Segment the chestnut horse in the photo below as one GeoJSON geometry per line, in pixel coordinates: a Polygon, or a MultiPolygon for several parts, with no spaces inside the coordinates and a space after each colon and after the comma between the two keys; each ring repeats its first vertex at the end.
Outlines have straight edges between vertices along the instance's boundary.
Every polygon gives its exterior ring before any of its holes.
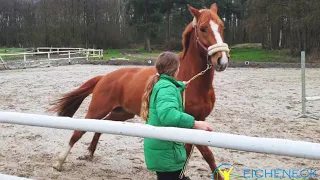
{"type": "MultiPolygon", "coordinates": [[[[214,71],[224,71],[229,63],[229,51],[228,46],[223,41],[223,33],[224,25],[217,13],[218,8],[215,3],[208,9],[198,10],[188,5],[189,10],[193,16],[193,21],[188,25],[183,33],[183,37],[182,41],[183,47],[183,51],[179,54],[180,62],[180,70],[177,79],[183,81],[187,81],[195,75],[207,68],[206,72],[190,83],[186,91],[185,98],[185,112],[193,116],[196,120],[203,121],[212,112],[215,102],[215,94],[213,86],[214,71]]],[[[124,121],[132,118],[136,115],[140,114],[142,95],[148,78],[157,73],[155,67],[149,67],[145,68],[122,68],[105,75],[97,76],[89,80],[77,89],[64,95],[51,110],[57,112],[59,116],[65,116],[72,117],[75,113],[85,98],[92,93],[92,98],[85,118],[96,119],[101,119],[119,121],[124,121]]],[[[85,133],[84,131],[74,131],[69,143],[68,148],[60,154],[54,168],[60,171],[65,160],[74,145],[85,133]]],[[[217,168],[214,156],[209,147],[201,145],[195,145],[209,165],[212,173],[217,168]]],[[[88,148],[89,154],[82,157],[83,159],[92,160],[101,133],[95,133],[91,143],[88,148]]],[[[187,155],[189,156],[192,145],[186,143],[187,155]]],[[[219,180],[223,179],[219,173],[219,180]]]]}

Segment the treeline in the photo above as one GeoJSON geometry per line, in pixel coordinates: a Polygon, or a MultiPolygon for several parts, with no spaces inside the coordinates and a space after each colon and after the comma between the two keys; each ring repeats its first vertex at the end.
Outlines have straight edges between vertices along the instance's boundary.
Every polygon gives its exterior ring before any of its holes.
{"type": "Polygon", "coordinates": [[[124,46],[130,35],[125,17],[123,16],[126,14],[123,0],[36,0],[0,0],[0,46],[21,46],[25,47],[46,46],[100,47],[98,48],[117,47],[124,46]]]}
{"type": "Polygon", "coordinates": [[[320,0],[309,0],[305,1],[297,0],[202,0],[195,1],[191,0],[0,0],[0,46],[17,47],[60,46],[99,48],[126,48],[143,44],[148,51],[153,48],[181,49],[181,35],[187,24],[191,22],[192,18],[187,7],[187,3],[197,8],[209,7],[213,3],[217,3],[219,7],[219,16],[225,21],[225,39],[228,44],[249,43],[261,43],[265,49],[279,49],[283,48],[290,49],[293,55],[304,49],[308,52],[319,51],[320,45],[320,0]]]}
{"type": "Polygon", "coordinates": [[[264,48],[273,49],[287,48],[291,50],[291,54],[296,54],[305,49],[309,54],[310,52],[317,53],[320,49],[320,0],[308,0],[304,1],[298,0],[252,0],[247,3],[248,11],[247,21],[246,25],[252,32],[261,36],[260,40],[264,48]]]}

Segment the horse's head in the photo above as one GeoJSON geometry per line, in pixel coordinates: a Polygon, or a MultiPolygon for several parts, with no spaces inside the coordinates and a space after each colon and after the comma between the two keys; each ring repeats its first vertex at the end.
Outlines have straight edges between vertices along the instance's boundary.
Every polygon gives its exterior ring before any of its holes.
{"type": "Polygon", "coordinates": [[[229,50],[228,46],[224,41],[223,32],[224,28],[224,24],[220,18],[217,13],[218,8],[215,2],[210,9],[204,9],[200,10],[196,9],[189,5],[188,6],[189,9],[194,18],[193,21],[193,27],[195,30],[196,36],[196,40],[199,48],[203,48],[206,52],[207,59],[207,63],[212,64],[216,71],[224,71],[229,63],[229,50]]]}

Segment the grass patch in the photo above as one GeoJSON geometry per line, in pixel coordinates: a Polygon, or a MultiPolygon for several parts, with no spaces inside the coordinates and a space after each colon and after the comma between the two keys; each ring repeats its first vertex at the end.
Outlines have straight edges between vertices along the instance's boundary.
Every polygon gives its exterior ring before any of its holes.
{"type": "Polygon", "coordinates": [[[14,53],[23,52],[26,50],[23,48],[0,48],[0,54],[9,54],[14,53]]]}
{"type": "Polygon", "coordinates": [[[108,49],[110,50],[105,50],[103,55],[103,59],[106,60],[108,60],[112,58],[125,58],[129,59],[130,58],[126,55],[121,54],[121,52],[124,50],[120,49],[108,49]]]}
{"type": "MultiPolygon", "coordinates": [[[[156,57],[158,56],[163,52],[165,51],[157,51],[149,52],[143,51],[145,52],[140,53],[147,56],[151,56],[156,57]]],[[[179,51],[173,51],[174,53],[178,54],[181,52],[179,51]]]]}
{"type": "MultiPolygon", "coordinates": [[[[126,58],[130,60],[148,60],[151,58],[155,58],[165,51],[155,50],[151,51],[153,52],[148,52],[143,49],[145,48],[140,48],[136,49],[112,49],[104,50],[104,54],[103,58],[104,60],[108,60],[111,58],[126,58]],[[127,54],[132,54],[130,55],[125,55],[127,54]]],[[[181,52],[179,51],[173,51],[177,54],[181,52]]]]}
{"type": "Polygon", "coordinates": [[[112,58],[125,58],[131,60],[149,60],[151,56],[152,57],[155,57],[159,55],[162,51],[157,51],[147,52],[142,49],[144,48],[139,48],[141,49],[112,49],[104,50],[104,53],[103,60],[109,60],[112,58]],[[132,56],[128,55],[126,54],[132,54],[132,56]]]}
{"type": "Polygon", "coordinates": [[[263,62],[297,62],[298,59],[289,56],[288,50],[267,50],[260,48],[256,47],[250,48],[246,48],[238,47],[240,48],[235,47],[237,48],[231,48],[230,55],[231,53],[231,60],[234,61],[244,61],[263,62]]]}
{"type": "Polygon", "coordinates": [[[142,52],[141,54],[148,56],[156,57],[159,56],[160,53],[162,53],[162,51],[155,51],[153,52],[142,52]]]}
{"type": "MultiPolygon", "coordinates": [[[[25,49],[23,48],[2,48],[4,47],[0,48],[0,54],[10,54],[21,53],[25,52],[25,49]]],[[[11,60],[20,59],[24,57],[20,55],[14,56],[16,55],[12,56],[14,55],[5,56],[7,55],[2,55],[1,57],[6,60],[11,60]]]]}
{"type": "MultiPolygon", "coordinates": [[[[139,48],[137,52],[143,55],[155,57],[159,56],[162,52],[166,52],[165,51],[155,50],[151,52],[148,52],[143,49],[145,48],[139,48]]],[[[182,51],[173,51],[174,53],[178,54],[182,51]]]]}
{"type": "MultiPolygon", "coordinates": [[[[256,62],[298,62],[300,58],[294,58],[289,55],[289,51],[285,49],[283,50],[267,50],[263,49],[257,44],[246,44],[244,45],[236,45],[231,48],[231,60],[237,62],[247,61],[256,62]]],[[[142,47],[137,49],[112,49],[105,51],[104,56],[104,60],[108,60],[113,57],[118,58],[126,58],[132,60],[146,60],[157,57],[162,51],[157,50],[150,52],[145,51],[142,47]],[[123,51],[134,55],[134,57],[123,54],[123,51]]],[[[181,51],[173,51],[177,54],[181,51]]]]}

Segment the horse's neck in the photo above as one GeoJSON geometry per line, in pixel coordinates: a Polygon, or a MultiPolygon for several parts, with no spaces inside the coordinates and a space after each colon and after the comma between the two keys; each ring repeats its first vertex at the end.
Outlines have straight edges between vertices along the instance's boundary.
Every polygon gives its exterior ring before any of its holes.
{"type": "MultiPolygon", "coordinates": [[[[207,68],[207,60],[205,56],[201,57],[199,51],[202,47],[201,46],[197,47],[197,44],[195,39],[195,35],[194,31],[193,31],[190,37],[189,47],[183,59],[181,59],[180,64],[180,68],[179,79],[186,81],[190,79],[194,76],[207,68]]],[[[200,88],[203,90],[208,90],[212,88],[213,78],[213,69],[210,69],[202,75],[198,77],[193,81],[195,82],[191,82],[188,88],[200,88]]]]}

